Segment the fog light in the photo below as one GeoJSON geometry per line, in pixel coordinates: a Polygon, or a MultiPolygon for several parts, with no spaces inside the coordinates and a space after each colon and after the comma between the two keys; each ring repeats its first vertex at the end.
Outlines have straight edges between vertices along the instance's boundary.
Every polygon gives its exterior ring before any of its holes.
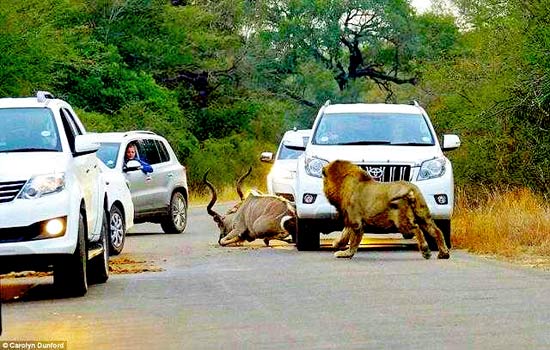
{"type": "Polygon", "coordinates": [[[315,194],[306,193],[303,197],[303,203],[307,204],[311,204],[315,202],[316,198],[317,195],[315,194]]]}
{"type": "Polygon", "coordinates": [[[443,194],[436,194],[438,195],[434,195],[435,200],[437,204],[441,205],[445,205],[448,204],[448,199],[447,195],[443,194]]]}
{"type": "Polygon", "coordinates": [[[44,228],[45,233],[51,236],[57,236],[61,234],[64,230],[64,222],[62,219],[56,218],[58,219],[53,219],[47,222],[44,228]]]}

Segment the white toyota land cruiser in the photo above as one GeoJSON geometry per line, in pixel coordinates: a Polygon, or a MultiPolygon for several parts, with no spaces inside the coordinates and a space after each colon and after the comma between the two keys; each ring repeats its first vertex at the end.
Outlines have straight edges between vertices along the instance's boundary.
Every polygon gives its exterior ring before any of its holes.
{"type": "MultiPolygon", "coordinates": [[[[369,172],[376,180],[385,182],[403,180],[414,182],[422,192],[438,227],[443,231],[447,244],[450,248],[451,218],[454,202],[454,185],[452,165],[442,152],[460,147],[460,140],[457,135],[444,135],[441,147],[431,122],[425,110],[415,102],[411,105],[403,104],[330,104],[329,100],[319,111],[312,128],[312,136],[305,147],[299,144],[287,145],[295,149],[306,149],[298,161],[295,186],[298,223],[296,242],[298,250],[311,250],[318,249],[320,245],[320,233],[328,233],[342,229],[342,223],[338,218],[336,209],[329,203],[323,193],[322,168],[331,161],[338,159],[351,161],[369,172]]],[[[426,237],[432,249],[437,249],[435,242],[431,237],[426,237]]],[[[389,232],[367,232],[371,233],[391,233],[389,232]]]]}
{"type": "Polygon", "coordinates": [[[81,296],[87,292],[88,281],[102,283],[108,280],[108,218],[105,184],[98,165],[99,160],[94,153],[99,149],[99,143],[92,141],[70,105],[46,92],[38,92],[36,97],[22,98],[0,98],[0,273],[29,270],[40,271],[53,270],[54,284],[62,295],[81,296]]]}

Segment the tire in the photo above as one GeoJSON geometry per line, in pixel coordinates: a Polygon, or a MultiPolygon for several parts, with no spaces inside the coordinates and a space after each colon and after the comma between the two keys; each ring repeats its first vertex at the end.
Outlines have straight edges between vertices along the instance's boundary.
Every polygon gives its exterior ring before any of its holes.
{"type": "Polygon", "coordinates": [[[169,216],[161,221],[161,227],[165,233],[174,233],[178,234],[184,232],[187,222],[187,202],[185,198],[181,192],[174,192],[172,195],[169,210],[169,216]]]}
{"type": "Polygon", "coordinates": [[[83,211],[79,215],[77,245],[73,254],[63,257],[54,265],[54,287],[63,295],[71,297],[77,297],[85,295],[88,289],[88,284],[86,271],[87,263],[87,259],[85,221],[83,211]]]}
{"type": "MultiPolygon", "coordinates": [[[[449,249],[451,248],[451,220],[434,220],[434,221],[438,228],[442,231],[444,238],[446,244],[449,249]]],[[[437,251],[438,249],[437,244],[434,238],[427,234],[425,235],[429,248],[433,251],[437,251]]]]}
{"type": "Polygon", "coordinates": [[[297,219],[297,231],[295,237],[296,246],[299,251],[305,251],[320,250],[320,232],[314,227],[313,220],[301,219],[297,219]]]}
{"type": "Polygon", "coordinates": [[[89,261],[88,268],[88,278],[91,283],[104,283],[108,280],[109,276],[109,268],[108,264],[109,258],[109,224],[108,213],[104,211],[101,231],[100,236],[101,245],[103,249],[102,253],[98,255],[89,261]]]}
{"type": "Polygon", "coordinates": [[[122,252],[124,245],[125,241],[126,229],[123,212],[116,206],[113,206],[110,211],[109,220],[109,253],[111,256],[118,255],[122,252]]]}

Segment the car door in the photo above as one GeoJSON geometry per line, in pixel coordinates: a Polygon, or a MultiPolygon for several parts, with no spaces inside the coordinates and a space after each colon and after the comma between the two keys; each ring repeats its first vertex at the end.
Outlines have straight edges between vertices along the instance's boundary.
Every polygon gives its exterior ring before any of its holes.
{"type": "MultiPolygon", "coordinates": [[[[96,232],[95,228],[100,224],[99,220],[103,217],[100,211],[102,207],[100,194],[97,190],[103,187],[99,184],[101,178],[98,164],[98,160],[94,153],[85,155],[73,156],[72,167],[76,181],[78,182],[84,198],[88,230],[91,233],[96,232]]],[[[71,151],[75,155],[75,139],[78,135],[82,135],[84,132],[75,120],[73,115],[67,108],[60,108],[60,114],[71,151]]]]}
{"type": "Polygon", "coordinates": [[[151,212],[163,207],[162,201],[159,201],[159,197],[162,192],[162,187],[160,183],[160,177],[158,173],[158,165],[160,162],[160,156],[153,140],[149,139],[141,139],[132,142],[136,145],[137,151],[137,156],[142,160],[150,164],[154,172],[146,174],[140,170],[126,172],[126,177],[129,182],[130,190],[132,194],[132,199],[134,204],[136,215],[151,212]]]}

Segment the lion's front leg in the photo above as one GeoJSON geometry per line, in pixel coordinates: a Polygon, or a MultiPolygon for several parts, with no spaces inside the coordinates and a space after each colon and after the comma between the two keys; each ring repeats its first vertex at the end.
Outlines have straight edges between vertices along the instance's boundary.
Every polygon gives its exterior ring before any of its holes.
{"type": "Polygon", "coordinates": [[[348,238],[349,236],[350,245],[347,250],[340,251],[334,252],[334,256],[338,258],[352,258],[357,251],[362,239],[363,233],[362,228],[359,224],[358,227],[354,228],[348,227],[343,230],[349,231],[348,238]]]}
{"type": "Polygon", "coordinates": [[[349,242],[351,233],[350,229],[347,228],[347,227],[343,227],[345,228],[343,229],[338,237],[334,239],[332,246],[337,249],[342,250],[346,247],[349,242]]]}

